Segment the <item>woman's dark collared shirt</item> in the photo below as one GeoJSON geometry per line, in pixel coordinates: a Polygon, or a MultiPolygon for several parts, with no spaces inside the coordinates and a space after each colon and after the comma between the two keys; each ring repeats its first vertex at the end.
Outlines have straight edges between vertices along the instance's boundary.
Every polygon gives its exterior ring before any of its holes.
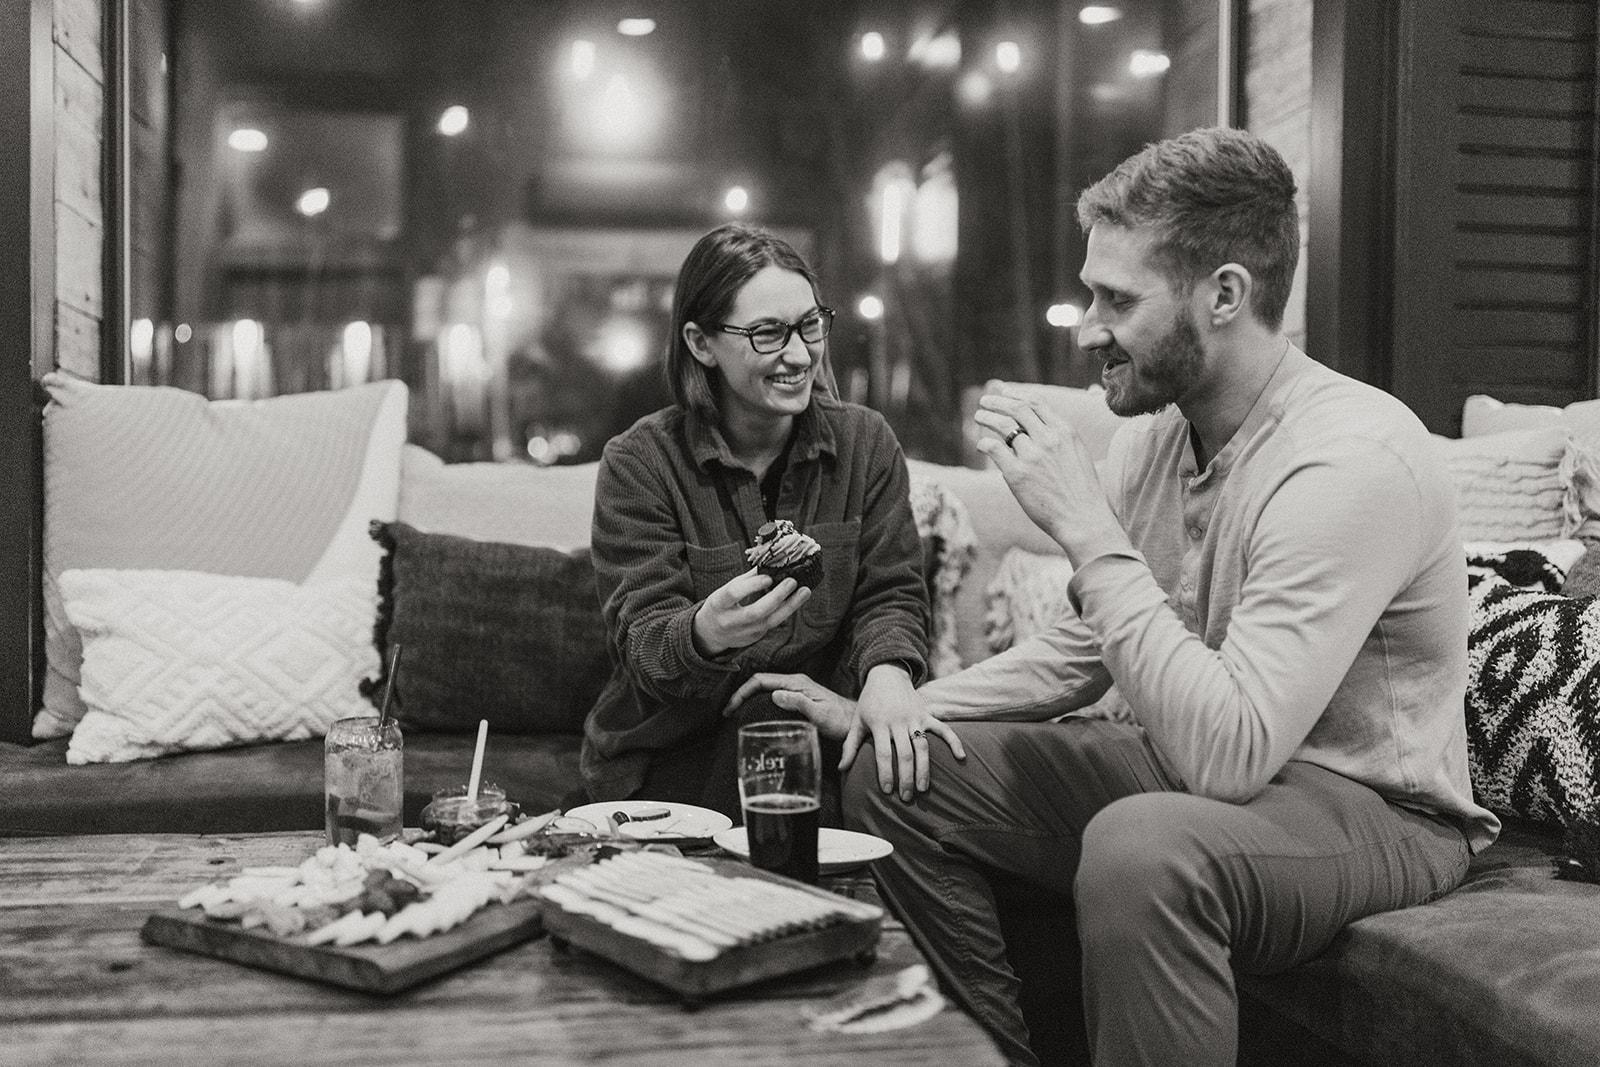
{"type": "Polygon", "coordinates": [[[716,425],[674,406],[647,417],[606,445],[598,474],[592,544],[598,595],[608,628],[613,673],[587,720],[581,762],[585,783],[595,800],[624,799],[640,786],[652,754],[715,732],[728,698],[744,680],[757,671],[800,672],[853,696],[874,665],[901,663],[919,684],[925,676],[929,611],[904,457],[892,431],[878,412],[819,394],[797,420],[775,510],[822,545],[825,575],[803,608],[751,646],[708,658],[696,651],[691,632],[694,613],[709,594],[749,568],[744,553],[765,519],[757,476],[736,461],[716,425]]]}

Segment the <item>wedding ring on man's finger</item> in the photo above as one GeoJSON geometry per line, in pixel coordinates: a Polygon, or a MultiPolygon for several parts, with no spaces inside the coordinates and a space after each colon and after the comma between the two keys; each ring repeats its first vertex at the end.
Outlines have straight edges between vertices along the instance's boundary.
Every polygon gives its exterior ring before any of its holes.
{"type": "Polygon", "coordinates": [[[1004,440],[1006,446],[1011,447],[1014,441],[1017,437],[1026,433],[1022,427],[1018,426],[1005,435],[1004,440]]]}
{"type": "Polygon", "coordinates": [[[919,730],[913,730],[910,735],[913,740],[922,739],[925,735],[923,730],[917,729],[919,730]]]}

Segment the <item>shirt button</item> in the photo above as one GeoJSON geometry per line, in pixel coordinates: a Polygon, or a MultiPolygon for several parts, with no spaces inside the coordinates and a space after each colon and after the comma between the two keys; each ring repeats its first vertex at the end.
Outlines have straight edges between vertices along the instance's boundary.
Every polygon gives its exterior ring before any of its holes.
{"type": "Polygon", "coordinates": [[[1192,526],[1188,528],[1188,533],[1191,539],[1199,540],[1203,537],[1203,532],[1199,526],[1192,526]]]}

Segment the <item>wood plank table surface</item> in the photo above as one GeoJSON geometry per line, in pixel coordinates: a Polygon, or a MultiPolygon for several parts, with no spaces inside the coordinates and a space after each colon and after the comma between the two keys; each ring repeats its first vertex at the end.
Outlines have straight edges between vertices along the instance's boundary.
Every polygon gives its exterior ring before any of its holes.
{"type": "MultiPolygon", "coordinates": [[[[147,918],[199,884],[237,874],[243,867],[297,864],[323,842],[319,833],[225,835],[124,835],[0,838],[0,1065],[159,1064],[166,1067],[206,1064],[374,1065],[448,1064],[769,1065],[1000,1065],[1003,1059],[978,1025],[953,1005],[921,1025],[874,1035],[845,1035],[809,1029],[803,1011],[872,977],[892,973],[923,960],[900,924],[887,918],[875,963],[840,962],[738,991],[689,1011],[663,989],[583,951],[557,951],[542,936],[395,995],[366,994],[142,942],[138,933],[147,918]]],[[[832,886],[851,895],[871,895],[870,878],[846,876],[832,886]]]]}

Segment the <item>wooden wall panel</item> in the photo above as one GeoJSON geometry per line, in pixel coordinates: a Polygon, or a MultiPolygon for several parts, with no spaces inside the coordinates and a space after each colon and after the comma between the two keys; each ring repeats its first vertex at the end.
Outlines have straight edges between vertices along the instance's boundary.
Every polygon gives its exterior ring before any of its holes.
{"type": "Polygon", "coordinates": [[[103,39],[103,0],[55,0],[53,37],[55,46],[56,272],[57,305],[55,317],[57,365],[92,380],[100,377],[101,321],[104,303],[104,198],[102,164],[105,135],[105,69],[103,39]]]}
{"type": "Polygon", "coordinates": [[[105,83],[105,71],[103,41],[103,12],[100,0],[54,0],[55,19],[54,39],[60,52],[82,67],[97,84],[105,83]]]}
{"type": "Polygon", "coordinates": [[[61,369],[80,377],[93,380],[99,376],[101,364],[100,343],[100,317],[81,311],[64,301],[57,301],[55,329],[57,343],[55,357],[56,365],[61,369]]]}

